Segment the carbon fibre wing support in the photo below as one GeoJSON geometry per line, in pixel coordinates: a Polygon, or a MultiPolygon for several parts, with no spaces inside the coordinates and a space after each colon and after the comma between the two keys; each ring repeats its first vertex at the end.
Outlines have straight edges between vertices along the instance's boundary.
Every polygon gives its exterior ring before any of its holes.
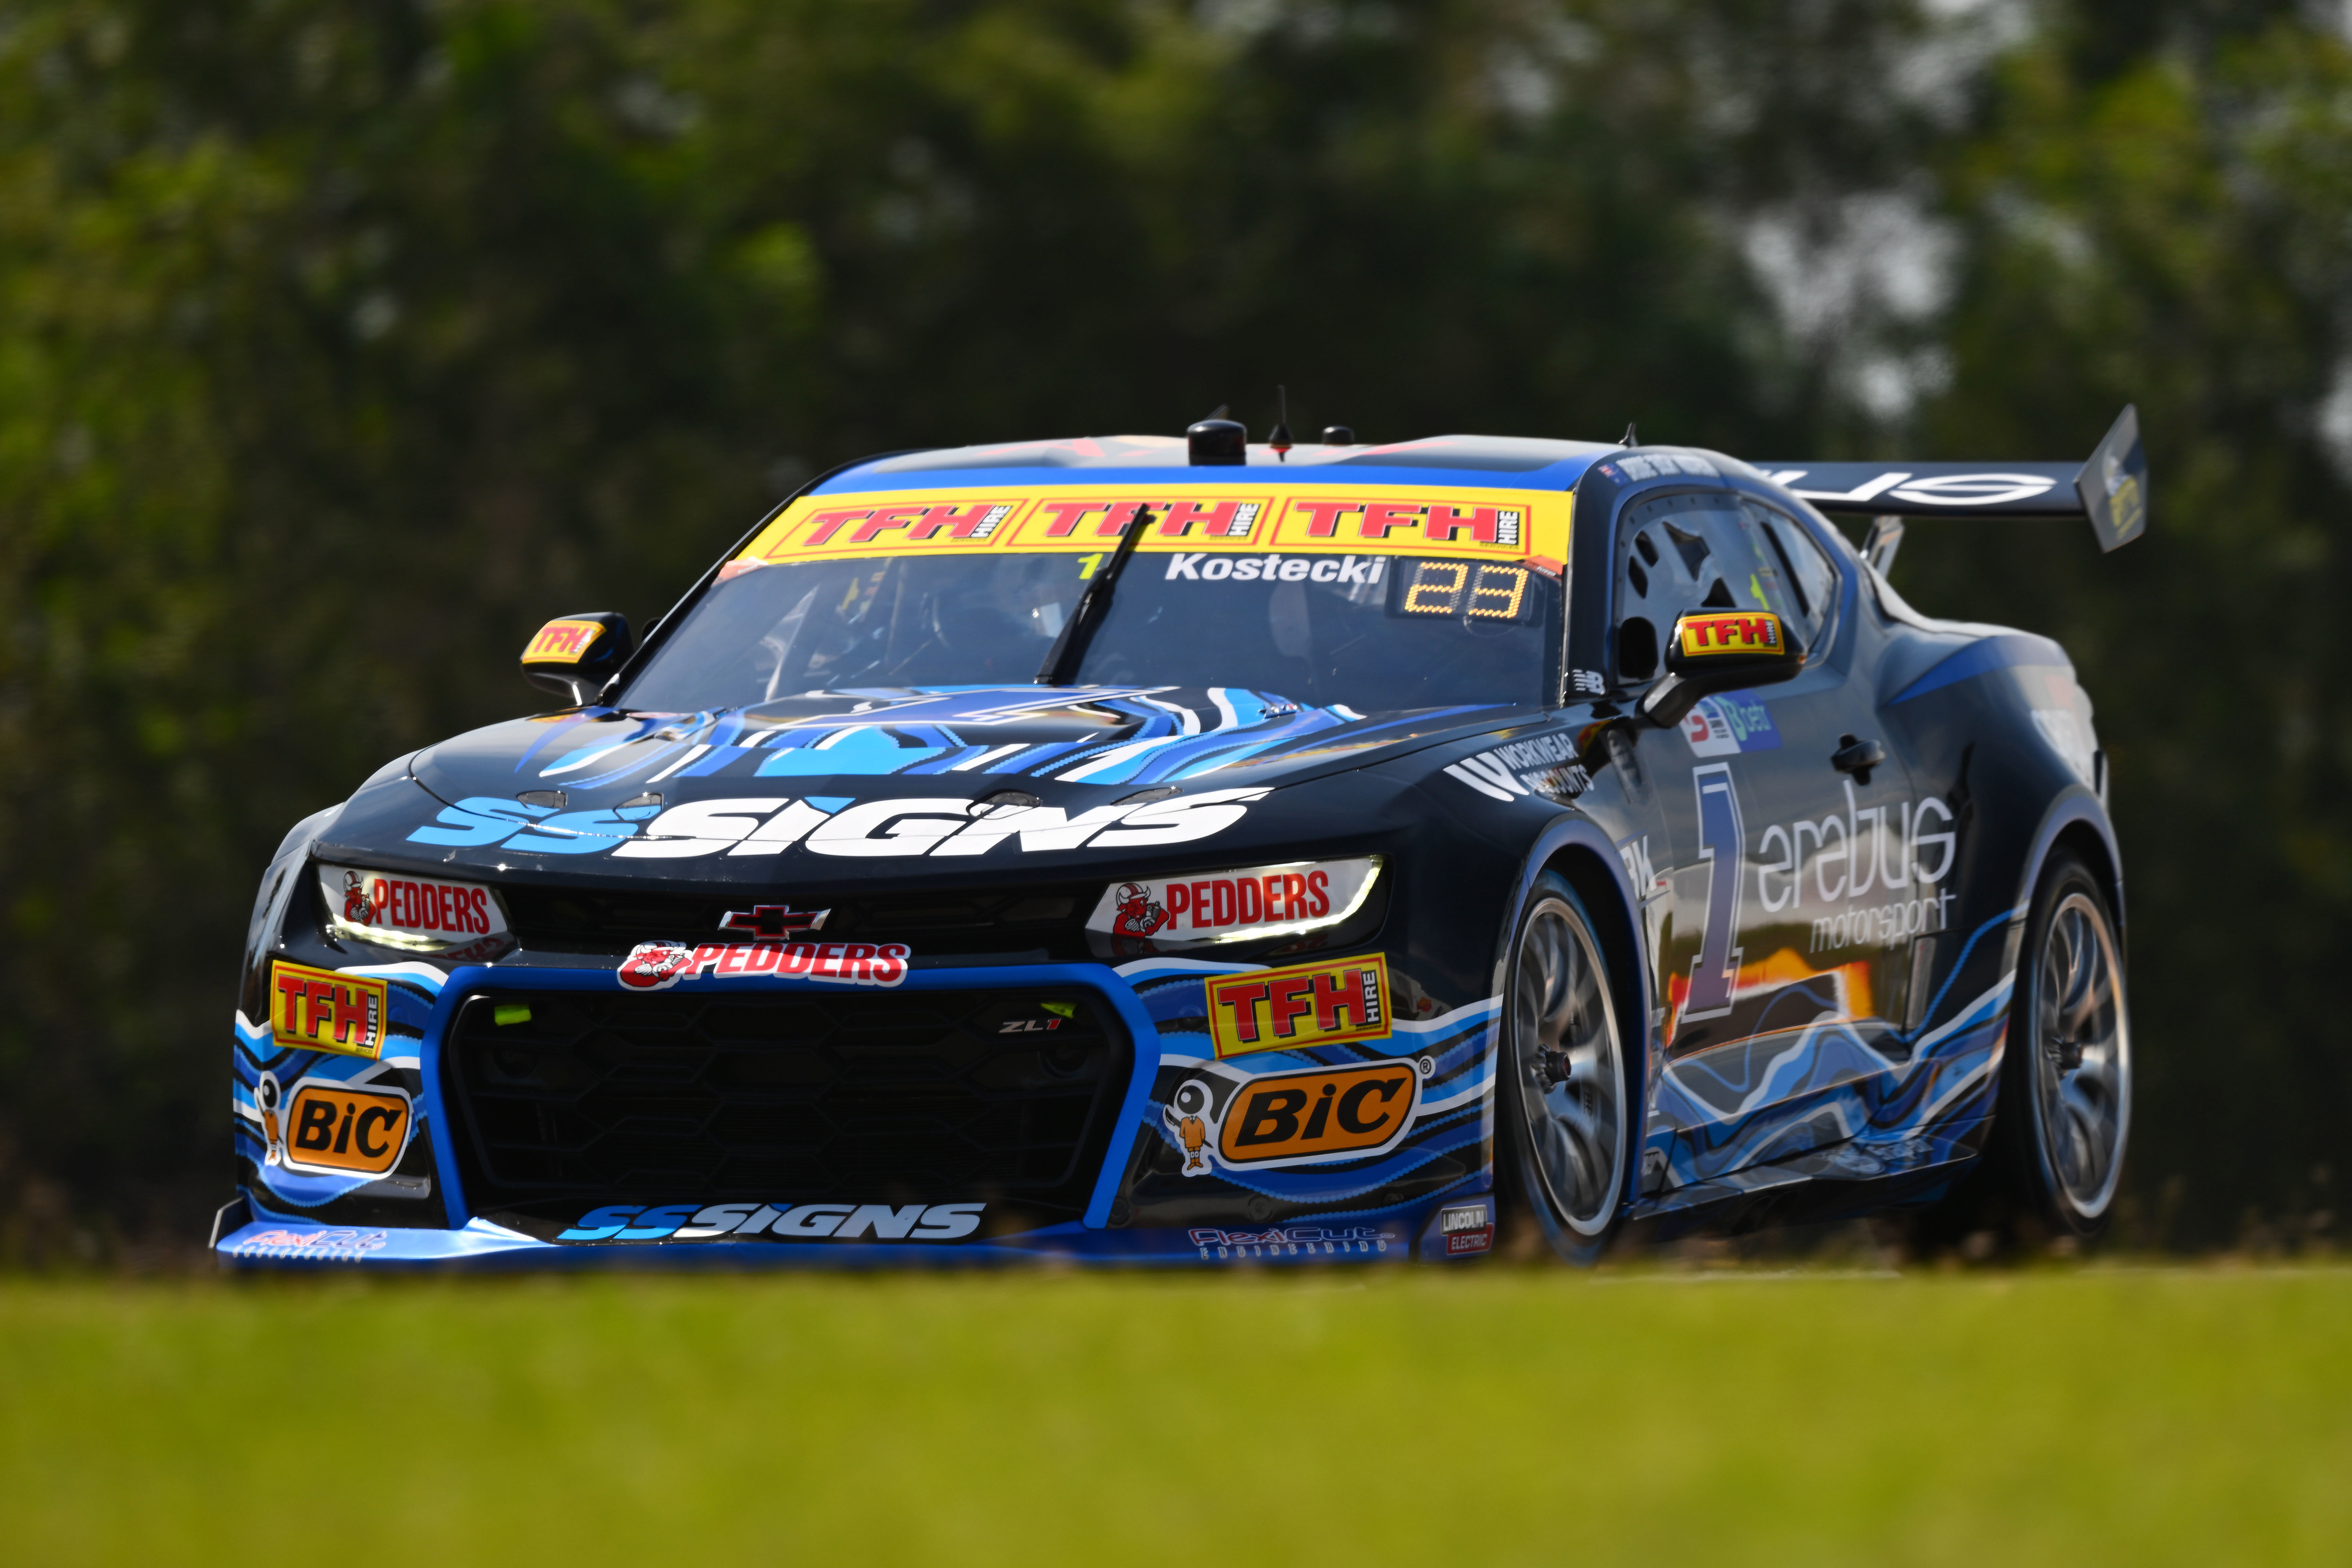
{"type": "Polygon", "coordinates": [[[2112,551],[2145,531],[2148,500],[2147,460],[2140,439],[2136,406],[2126,406],[2086,462],[2082,464],[1920,462],[1904,464],[1760,462],[1757,467],[1822,511],[1877,516],[1920,517],[1981,515],[2018,518],[2089,518],[2103,550],[2112,551]]]}

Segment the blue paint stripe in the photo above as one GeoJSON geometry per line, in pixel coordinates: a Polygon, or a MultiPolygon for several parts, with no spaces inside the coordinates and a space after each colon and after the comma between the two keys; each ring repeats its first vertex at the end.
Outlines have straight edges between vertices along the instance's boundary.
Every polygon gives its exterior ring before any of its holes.
{"type": "Polygon", "coordinates": [[[2053,641],[2028,634],[2010,633],[1984,638],[1949,656],[1909,685],[1888,703],[1889,707],[1997,669],[2025,665],[2070,666],[2063,650],[2053,641]]]}

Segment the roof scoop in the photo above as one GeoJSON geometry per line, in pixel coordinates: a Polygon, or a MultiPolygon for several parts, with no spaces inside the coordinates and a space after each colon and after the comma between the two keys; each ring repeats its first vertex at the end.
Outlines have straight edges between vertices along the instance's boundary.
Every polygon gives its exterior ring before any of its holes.
{"type": "Polygon", "coordinates": [[[1190,463],[1193,466],[1238,466],[1246,463],[1247,431],[1243,424],[1223,417],[1224,411],[1222,406],[1215,415],[1192,425],[1187,431],[1190,463]]]}

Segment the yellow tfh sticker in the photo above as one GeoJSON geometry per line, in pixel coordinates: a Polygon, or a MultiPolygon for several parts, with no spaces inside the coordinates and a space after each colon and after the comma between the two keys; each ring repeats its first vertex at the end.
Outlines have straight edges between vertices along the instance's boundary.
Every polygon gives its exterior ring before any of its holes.
{"type": "Polygon", "coordinates": [[[273,1042],[282,1048],[327,1051],[374,1058],[381,1057],[388,1017],[389,985],[385,981],[275,960],[271,965],[271,1031],[273,1042]]]}
{"type": "Polygon", "coordinates": [[[1264,483],[1245,486],[1072,487],[1046,489],[851,493],[803,497],[767,527],[723,574],[776,563],[837,558],[1000,551],[1097,552],[1111,550],[1139,516],[1146,520],[1139,551],[1464,556],[1559,570],[1567,558],[1571,498],[1568,493],[1469,489],[1444,495],[1423,488],[1373,486],[1274,488],[1264,483]]]}
{"type": "Polygon", "coordinates": [[[606,629],[603,623],[583,619],[558,619],[546,623],[526,649],[520,661],[525,664],[576,664],[606,629]]]}
{"type": "Polygon", "coordinates": [[[1207,983],[1212,1037],[1220,1058],[1264,1051],[1388,1037],[1391,1030],[1384,956],[1377,955],[1214,977],[1207,983]]]}
{"type": "Polygon", "coordinates": [[[1781,653],[1784,649],[1780,617],[1769,612],[1740,612],[1684,616],[1676,626],[1683,656],[1689,659],[1731,655],[1747,656],[1781,653]]]}

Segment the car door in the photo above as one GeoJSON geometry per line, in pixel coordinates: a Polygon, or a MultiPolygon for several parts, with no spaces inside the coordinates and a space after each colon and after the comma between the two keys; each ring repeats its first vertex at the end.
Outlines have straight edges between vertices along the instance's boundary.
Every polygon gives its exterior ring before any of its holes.
{"type": "Polygon", "coordinates": [[[1846,570],[1797,520],[1725,489],[1695,489],[1640,502],[1621,516],[1616,544],[1619,678],[1634,686],[1656,673],[1656,654],[1680,613],[1701,608],[1773,610],[1810,653],[1804,671],[1784,684],[1704,699],[1673,732],[1649,731],[1640,742],[1664,837],[1647,850],[1662,896],[1652,932],[1665,1061],[1654,1107],[1647,1186],[1672,1187],[1799,1155],[1850,1137],[1865,1080],[1883,1078],[1892,1064],[1885,1046],[1899,1016],[1908,931],[1880,918],[1886,891],[1906,879],[1907,775],[1893,753],[1863,766],[1876,734],[1869,683],[1851,679],[1855,640],[1840,620],[1846,570]]]}

